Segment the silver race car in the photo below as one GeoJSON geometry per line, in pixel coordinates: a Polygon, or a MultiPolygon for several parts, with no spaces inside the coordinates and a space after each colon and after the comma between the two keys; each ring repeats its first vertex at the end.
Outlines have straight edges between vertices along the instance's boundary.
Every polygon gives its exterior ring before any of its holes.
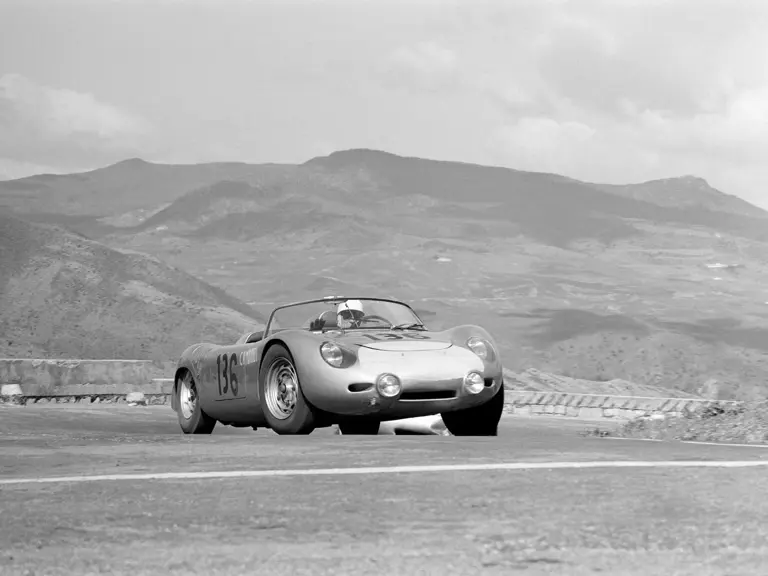
{"type": "Polygon", "coordinates": [[[309,434],[316,428],[338,425],[341,434],[378,434],[380,423],[439,414],[451,435],[495,436],[504,405],[504,386],[499,351],[490,333],[477,325],[463,325],[437,332],[428,329],[409,305],[394,299],[329,297],[283,305],[273,310],[263,331],[245,333],[235,344],[221,345],[206,343],[192,345],[183,352],[175,372],[172,405],[184,434],[210,434],[217,423],[241,427],[268,427],[280,434],[309,434]]]}

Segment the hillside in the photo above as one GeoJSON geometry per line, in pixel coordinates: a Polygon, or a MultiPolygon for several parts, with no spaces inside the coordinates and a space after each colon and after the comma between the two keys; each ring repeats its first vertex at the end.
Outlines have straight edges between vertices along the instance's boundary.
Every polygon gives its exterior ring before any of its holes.
{"type": "MultiPolygon", "coordinates": [[[[312,159],[302,165],[214,165],[161,167],[173,185],[146,195],[141,189],[127,212],[119,178],[105,168],[99,177],[109,184],[99,191],[101,211],[75,208],[96,192],[86,187],[79,196],[72,181],[62,188],[73,199],[65,222],[49,208],[23,203],[0,183],[0,199],[31,218],[62,223],[109,246],[150,253],[266,312],[277,303],[335,293],[367,293],[408,299],[434,328],[471,321],[488,327],[499,341],[506,367],[519,373],[531,368],[581,379],[606,381],[622,379],[648,388],[671,387],[693,394],[705,388],[724,398],[768,398],[768,331],[763,327],[768,313],[768,229],[765,212],[687,177],[617,187],[591,184],[556,175],[406,157],[370,150],[350,150],[312,159]],[[116,198],[109,213],[109,198],[116,198]]],[[[118,168],[149,175],[156,165],[132,162],[118,168]]],[[[56,199],[58,183],[47,192],[56,199]]]]}
{"type": "Polygon", "coordinates": [[[768,218],[767,212],[735,196],[726,194],[710,186],[706,180],[693,176],[682,176],[684,177],[661,179],[637,184],[614,185],[604,184],[595,186],[604,191],[627,197],[650,202],[660,206],[678,208],[702,208],[713,211],[758,218],[768,218]]]}
{"type": "Polygon", "coordinates": [[[80,236],[55,227],[32,224],[17,218],[0,215],[0,357],[148,358],[165,360],[176,358],[185,347],[197,341],[233,341],[243,332],[262,322],[263,318],[241,302],[224,292],[148,256],[122,253],[80,236]]]}
{"type": "Polygon", "coordinates": [[[0,206],[6,206],[24,214],[48,213],[69,216],[106,216],[133,211],[139,214],[160,204],[172,201],[192,189],[229,179],[258,182],[260,178],[268,178],[294,167],[273,164],[253,165],[241,163],[212,163],[191,165],[154,164],[138,159],[130,159],[107,167],[83,173],[59,175],[52,174],[38,175],[15,180],[0,182],[0,206]]]}

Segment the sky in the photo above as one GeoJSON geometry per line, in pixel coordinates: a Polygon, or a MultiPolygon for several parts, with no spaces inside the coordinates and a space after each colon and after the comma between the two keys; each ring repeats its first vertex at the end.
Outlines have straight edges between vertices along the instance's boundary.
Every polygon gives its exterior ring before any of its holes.
{"type": "Polygon", "coordinates": [[[0,0],[0,177],[10,178],[43,172],[83,171],[135,157],[157,162],[188,163],[211,161],[300,162],[341,149],[374,148],[398,154],[557,173],[592,182],[629,183],[691,174],[705,178],[714,187],[768,209],[768,3],[763,0],[125,0],[0,0]]]}

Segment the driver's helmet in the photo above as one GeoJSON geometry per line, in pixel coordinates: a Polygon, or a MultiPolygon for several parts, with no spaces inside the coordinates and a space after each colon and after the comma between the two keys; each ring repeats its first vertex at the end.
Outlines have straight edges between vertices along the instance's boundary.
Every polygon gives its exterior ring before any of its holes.
{"type": "Polygon", "coordinates": [[[352,299],[341,302],[337,307],[337,317],[340,325],[344,320],[344,323],[355,322],[359,322],[364,316],[363,305],[361,301],[352,299]]]}

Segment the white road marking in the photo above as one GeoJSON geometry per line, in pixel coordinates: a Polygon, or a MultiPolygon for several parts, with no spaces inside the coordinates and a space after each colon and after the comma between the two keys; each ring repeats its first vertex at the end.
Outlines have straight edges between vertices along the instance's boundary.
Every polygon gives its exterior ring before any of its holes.
{"type": "Polygon", "coordinates": [[[38,484],[49,483],[76,483],[102,481],[171,480],[189,480],[229,478],[341,475],[388,474],[407,473],[512,470],[615,468],[731,468],[768,467],[768,460],[726,461],[692,461],[616,461],[552,462],[522,462],[508,463],[374,467],[345,468],[248,470],[164,473],[147,473],[27,478],[10,478],[0,479],[0,485],[38,484]]]}

